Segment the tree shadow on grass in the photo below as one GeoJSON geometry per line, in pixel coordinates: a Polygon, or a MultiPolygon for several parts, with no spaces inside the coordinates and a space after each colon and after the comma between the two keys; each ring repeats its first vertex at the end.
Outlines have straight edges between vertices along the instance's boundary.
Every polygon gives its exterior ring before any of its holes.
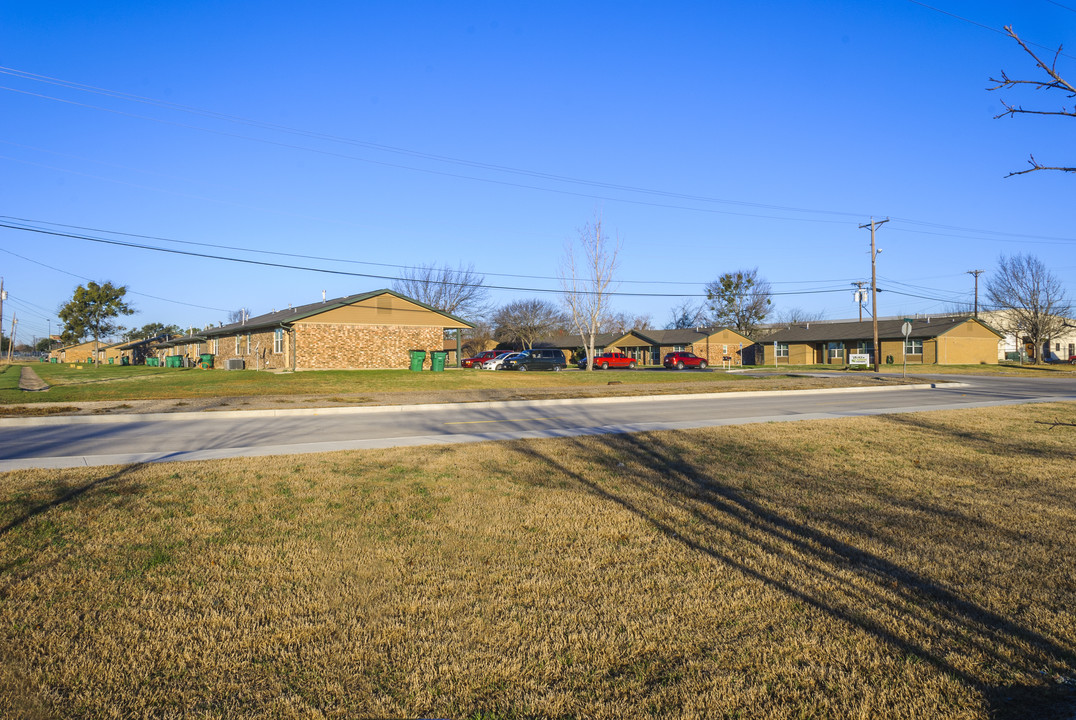
{"type": "MultiPolygon", "coordinates": [[[[993,611],[946,580],[939,568],[908,568],[880,554],[890,548],[873,541],[871,516],[839,525],[807,519],[800,503],[811,499],[800,486],[798,498],[762,496],[750,484],[751,468],[762,467],[774,477],[796,478],[806,464],[800,454],[783,448],[780,457],[764,446],[717,442],[700,458],[697,445],[681,445],[673,433],[600,436],[570,441],[574,455],[559,444],[555,455],[539,443],[518,443],[515,450],[571,479],[591,494],[622,507],[674,541],[879,640],[900,657],[915,658],[960,681],[980,695],[994,718],[1070,717],[1076,700],[1071,680],[1076,669],[1076,650],[1070,637],[1055,637],[993,611]],[[583,457],[594,470],[577,471],[565,457],[583,457]],[[971,658],[971,662],[951,662],[952,657],[971,658]]],[[[825,502],[806,515],[825,515],[825,502]]],[[[927,515],[925,522],[938,522],[941,516],[927,515]]]]}
{"type": "MultiPolygon", "coordinates": [[[[71,483],[63,474],[52,483],[48,497],[44,498],[37,497],[17,498],[7,502],[6,514],[14,509],[13,516],[0,527],[0,539],[6,539],[16,533],[28,523],[54,509],[85,501],[106,493],[110,494],[135,495],[141,494],[145,488],[139,483],[123,483],[124,478],[143,467],[143,462],[126,466],[110,474],[80,483],[71,483]]],[[[0,567],[0,574],[4,574],[17,565],[26,564],[25,553],[21,558],[13,557],[4,558],[0,567]]]]}

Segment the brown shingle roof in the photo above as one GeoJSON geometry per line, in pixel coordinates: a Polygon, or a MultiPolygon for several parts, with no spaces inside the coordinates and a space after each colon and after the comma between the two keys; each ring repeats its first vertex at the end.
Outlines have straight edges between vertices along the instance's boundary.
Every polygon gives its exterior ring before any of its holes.
{"type": "MultiPolygon", "coordinates": [[[[799,324],[777,330],[766,337],[765,342],[822,342],[872,339],[873,335],[872,321],[827,322],[823,321],[799,324]]],[[[920,339],[932,338],[946,333],[958,326],[967,322],[977,322],[1001,337],[1001,334],[986,324],[967,316],[946,316],[940,317],[909,319],[913,326],[909,338],[920,339]]],[[[904,319],[878,320],[879,339],[903,339],[902,330],[904,319]]]]}

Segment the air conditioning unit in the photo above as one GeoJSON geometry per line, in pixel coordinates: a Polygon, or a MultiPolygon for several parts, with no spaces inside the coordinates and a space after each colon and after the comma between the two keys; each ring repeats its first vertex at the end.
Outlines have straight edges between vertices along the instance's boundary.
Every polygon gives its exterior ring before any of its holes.
{"type": "Polygon", "coordinates": [[[226,366],[226,370],[245,370],[245,360],[238,358],[227,359],[226,366]]]}

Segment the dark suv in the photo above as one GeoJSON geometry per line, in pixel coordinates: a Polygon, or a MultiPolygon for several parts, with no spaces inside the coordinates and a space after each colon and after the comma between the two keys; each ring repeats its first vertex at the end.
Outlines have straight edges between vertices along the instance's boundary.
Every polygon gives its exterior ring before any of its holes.
{"type": "Polygon", "coordinates": [[[549,370],[558,371],[567,366],[564,353],[556,349],[532,349],[522,351],[518,356],[505,360],[502,366],[502,370],[517,370],[521,371],[536,370],[549,370]]]}

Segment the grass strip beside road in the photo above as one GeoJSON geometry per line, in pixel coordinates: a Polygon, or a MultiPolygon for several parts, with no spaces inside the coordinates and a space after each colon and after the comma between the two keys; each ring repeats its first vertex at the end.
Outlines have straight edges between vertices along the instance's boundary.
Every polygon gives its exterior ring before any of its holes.
{"type": "Polygon", "coordinates": [[[0,475],[0,706],[26,717],[553,717],[1070,718],[1076,703],[1076,488],[1073,434],[1034,423],[1074,417],[1071,403],[640,434],[57,471],[19,471],[0,475]]]}
{"type": "Polygon", "coordinates": [[[437,373],[400,370],[316,371],[285,373],[107,366],[72,366],[42,363],[33,368],[51,388],[45,393],[27,393],[17,390],[18,366],[11,370],[17,381],[12,388],[0,383],[0,406],[46,402],[66,403],[155,400],[216,400],[224,398],[321,398],[347,404],[394,404],[398,403],[470,401],[688,392],[717,392],[753,389],[787,389],[852,385],[877,386],[901,381],[897,379],[879,380],[864,376],[853,376],[839,381],[789,377],[783,373],[761,379],[739,374],[716,372],[625,371],[569,372],[496,372],[476,370],[455,370],[437,373]]]}

